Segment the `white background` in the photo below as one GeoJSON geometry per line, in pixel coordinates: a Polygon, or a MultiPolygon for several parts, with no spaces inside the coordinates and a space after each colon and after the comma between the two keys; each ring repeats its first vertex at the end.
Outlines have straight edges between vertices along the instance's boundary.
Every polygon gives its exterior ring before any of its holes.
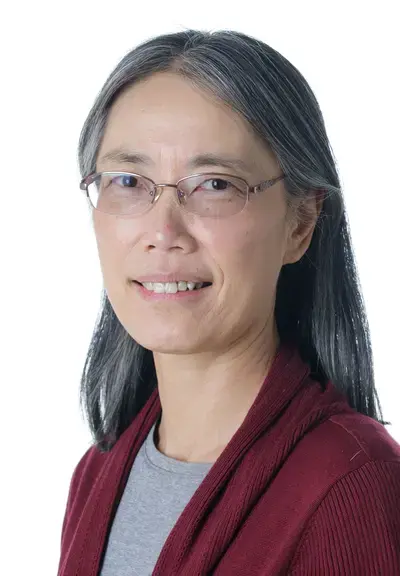
{"type": "Polygon", "coordinates": [[[70,479],[75,466],[91,440],[79,412],[78,393],[80,375],[100,303],[101,278],[88,209],[80,190],[76,154],[79,131],[95,97],[109,73],[125,53],[147,37],[191,27],[203,29],[235,29],[257,36],[285,55],[306,76],[320,103],[340,171],[371,328],[378,387],[386,419],[394,424],[387,430],[400,442],[398,346],[400,320],[399,291],[399,101],[399,22],[394,12],[397,2],[317,1],[237,2],[226,1],[160,2],[80,0],[78,4],[38,1],[7,4],[1,11],[0,144],[1,170],[0,239],[1,261],[1,436],[3,443],[1,460],[0,573],[8,576],[25,574],[45,576],[57,574],[61,526],[70,479]]]}

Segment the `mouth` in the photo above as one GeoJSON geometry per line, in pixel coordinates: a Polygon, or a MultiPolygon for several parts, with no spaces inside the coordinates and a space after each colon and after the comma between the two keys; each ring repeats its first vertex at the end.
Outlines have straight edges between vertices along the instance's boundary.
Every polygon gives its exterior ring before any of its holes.
{"type": "Polygon", "coordinates": [[[210,282],[197,282],[189,281],[167,282],[144,282],[142,283],[135,280],[134,283],[145,288],[148,292],[152,292],[158,294],[175,294],[179,292],[187,292],[198,291],[202,289],[207,288],[213,284],[210,282]]]}

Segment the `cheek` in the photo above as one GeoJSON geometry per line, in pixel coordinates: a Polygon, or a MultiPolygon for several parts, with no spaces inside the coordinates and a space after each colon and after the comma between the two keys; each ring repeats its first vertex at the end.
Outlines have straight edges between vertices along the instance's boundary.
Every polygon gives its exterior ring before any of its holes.
{"type": "Polygon", "coordinates": [[[106,281],[120,278],[116,271],[121,272],[123,263],[132,247],[135,242],[135,238],[138,234],[134,223],[130,220],[117,219],[113,217],[99,213],[94,218],[94,227],[101,267],[106,281]]]}
{"type": "Polygon", "coordinates": [[[96,236],[99,243],[112,242],[116,242],[123,245],[132,242],[139,233],[139,221],[132,218],[126,218],[114,216],[95,211],[93,215],[93,224],[96,236]]]}
{"type": "Polygon", "coordinates": [[[251,286],[247,278],[264,278],[271,275],[275,276],[282,264],[282,257],[285,238],[285,230],[281,220],[277,221],[269,221],[265,218],[261,219],[255,216],[235,221],[229,221],[202,225],[201,233],[202,243],[206,246],[214,261],[222,273],[225,280],[229,279],[229,283],[251,286]]]}

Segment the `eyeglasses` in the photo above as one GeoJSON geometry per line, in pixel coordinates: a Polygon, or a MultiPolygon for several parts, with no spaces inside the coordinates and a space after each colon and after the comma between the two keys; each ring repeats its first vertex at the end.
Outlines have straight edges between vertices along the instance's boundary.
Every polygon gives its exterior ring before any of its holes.
{"type": "Polygon", "coordinates": [[[205,217],[224,218],[241,212],[248,203],[250,194],[256,194],[272,186],[278,181],[284,179],[285,175],[264,181],[252,187],[243,178],[220,173],[210,173],[196,174],[182,178],[175,184],[157,184],[151,179],[141,175],[127,172],[101,172],[90,174],[81,180],[80,189],[85,192],[92,206],[99,211],[112,215],[127,216],[135,216],[144,214],[156,203],[165,187],[175,187],[178,202],[187,212],[205,217]]]}

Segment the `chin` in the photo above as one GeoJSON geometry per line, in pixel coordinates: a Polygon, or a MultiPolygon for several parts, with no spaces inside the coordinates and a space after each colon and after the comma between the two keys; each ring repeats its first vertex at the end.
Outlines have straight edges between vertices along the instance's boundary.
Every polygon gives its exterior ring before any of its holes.
{"type": "Polygon", "coordinates": [[[209,344],[212,333],[209,325],[202,323],[200,317],[188,311],[174,312],[168,314],[161,310],[144,311],[137,309],[115,306],[114,310],[124,328],[136,342],[148,350],[168,354],[188,354],[203,350],[209,344]]]}
{"type": "Polygon", "coordinates": [[[172,337],[166,338],[162,338],[149,335],[142,337],[134,337],[135,341],[145,348],[152,351],[153,353],[168,354],[173,354],[177,355],[182,354],[192,354],[201,351],[200,343],[198,340],[194,341],[186,340],[181,337],[173,338],[172,337]]]}
{"type": "Polygon", "coordinates": [[[187,323],[177,322],[168,322],[167,319],[163,320],[159,319],[151,321],[148,319],[139,324],[135,318],[135,322],[130,321],[129,325],[125,324],[125,328],[134,340],[143,347],[156,353],[175,354],[188,354],[198,351],[202,346],[204,338],[200,338],[198,330],[198,323],[196,328],[192,322],[187,323]]]}

